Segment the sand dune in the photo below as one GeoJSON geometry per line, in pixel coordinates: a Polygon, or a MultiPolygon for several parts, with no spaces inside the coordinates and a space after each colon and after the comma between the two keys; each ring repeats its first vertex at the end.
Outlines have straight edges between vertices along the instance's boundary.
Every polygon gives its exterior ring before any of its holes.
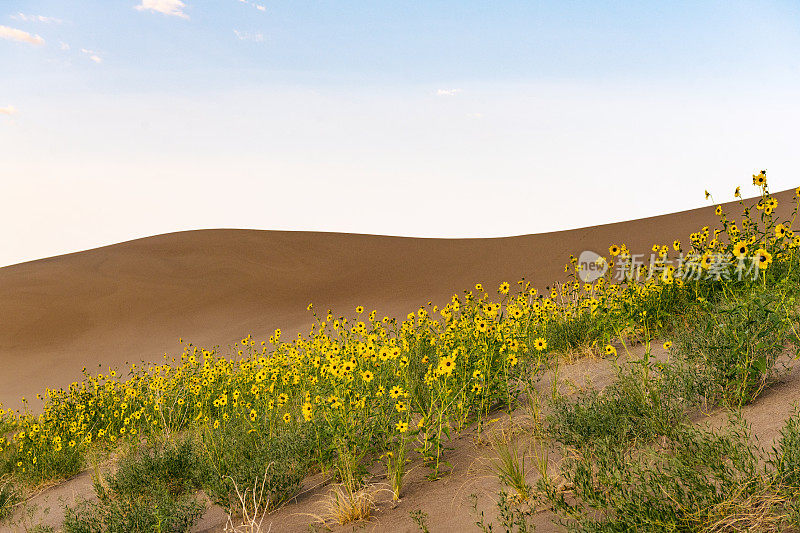
{"type": "MultiPolygon", "coordinates": [[[[0,268],[0,402],[18,409],[21,396],[33,397],[47,387],[59,387],[79,378],[82,366],[94,370],[131,362],[157,360],[166,352],[178,352],[178,336],[201,345],[224,345],[250,333],[263,338],[280,326],[287,336],[306,330],[312,319],[305,306],[313,301],[318,310],[348,314],[359,303],[387,315],[403,315],[430,300],[440,302],[480,281],[490,288],[506,280],[512,282],[524,277],[540,287],[564,278],[563,266],[569,255],[589,249],[604,253],[610,243],[626,242],[633,251],[646,251],[653,242],[667,243],[718,220],[710,207],[661,216],[560,232],[491,239],[426,239],[331,233],[241,230],[202,230],[159,235],[82,252],[0,268]]],[[[794,190],[776,194],[784,210],[794,190]]]]}

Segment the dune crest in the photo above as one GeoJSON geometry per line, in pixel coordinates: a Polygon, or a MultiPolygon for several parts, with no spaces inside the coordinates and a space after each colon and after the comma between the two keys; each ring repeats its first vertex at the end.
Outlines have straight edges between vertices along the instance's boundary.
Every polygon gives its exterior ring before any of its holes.
{"type": "MultiPolygon", "coordinates": [[[[718,221],[712,206],[693,210],[625,222],[557,232],[490,239],[428,239],[333,233],[244,230],[200,230],[159,235],[76,253],[0,268],[0,400],[6,407],[19,408],[21,396],[33,397],[47,387],[58,388],[80,378],[81,368],[120,367],[127,362],[158,361],[164,353],[179,353],[178,336],[204,346],[225,345],[248,333],[265,337],[278,326],[286,338],[305,331],[313,319],[305,307],[313,301],[317,310],[346,314],[359,304],[391,316],[401,316],[430,300],[440,301],[479,282],[488,287],[525,278],[541,288],[564,278],[563,266],[570,256],[589,250],[605,254],[610,244],[624,241],[633,252],[646,252],[653,242],[671,243],[676,238],[688,242],[689,233],[718,221]]],[[[775,194],[782,208],[788,205],[794,189],[775,194]]]]}

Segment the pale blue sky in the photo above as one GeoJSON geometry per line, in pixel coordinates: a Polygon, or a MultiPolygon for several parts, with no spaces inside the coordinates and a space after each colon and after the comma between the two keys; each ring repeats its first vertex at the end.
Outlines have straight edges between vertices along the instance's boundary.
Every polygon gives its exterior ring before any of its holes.
{"type": "Polygon", "coordinates": [[[168,231],[212,227],[321,230],[423,236],[496,236],[555,230],[652,215],[701,205],[706,187],[725,200],[757,170],[767,167],[774,190],[800,185],[800,2],[470,2],[191,0],[37,1],[0,0],[0,178],[6,202],[0,216],[0,266],[168,231]]]}

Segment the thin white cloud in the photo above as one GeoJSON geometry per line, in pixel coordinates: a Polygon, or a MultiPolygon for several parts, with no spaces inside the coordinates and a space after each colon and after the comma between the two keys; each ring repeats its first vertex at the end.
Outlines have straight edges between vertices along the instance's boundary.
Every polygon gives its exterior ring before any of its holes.
{"type": "Polygon", "coordinates": [[[250,0],[239,0],[241,3],[254,7],[260,11],[265,12],[266,10],[266,6],[257,3],[250,0]]]}
{"type": "Polygon", "coordinates": [[[13,108],[15,107],[9,105],[9,106],[4,107],[0,107],[0,115],[12,115],[16,114],[16,108],[13,108]]]}
{"type": "Polygon", "coordinates": [[[70,49],[70,45],[62,41],[61,43],[60,41],[59,47],[60,49],[65,51],[70,49]]]}
{"type": "Polygon", "coordinates": [[[438,89],[436,93],[437,96],[453,96],[461,92],[462,92],[462,90],[458,88],[453,88],[455,89],[438,89]]]}
{"type": "Polygon", "coordinates": [[[241,32],[235,29],[233,31],[238,40],[246,41],[263,42],[264,38],[262,34],[258,32],[254,33],[248,32],[241,32]]]}
{"type": "Polygon", "coordinates": [[[33,35],[25,31],[1,25],[0,26],[0,38],[15,41],[28,43],[37,46],[41,46],[45,44],[44,39],[38,35],[33,35]]]}
{"type": "Polygon", "coordinates": [[[186,6],[186,4],[180,0],[141,0],[140,4],[135,6],[135,9],[142,11],[142,10],[146,10],[172,16],[177,16],[182,18],[189,19],[189,16],[182,11],[186,6]]]}
{"type": "Polygon", "coordinates": [[[102,59],[97,52],[87,49],[83,48],[82,47],[81,52],[88,55],[90,59],[96,63],[102,63],[102,59]]]}
{"type": "Polygon", "coordinates": [[[36,22],[60,24],[63,22],[62,20],[54,17],[50,17],[39,15],[30,15],[19,12],[18,14],[9,16],[13,19],[21,21],[30,22],[36,22]]]}

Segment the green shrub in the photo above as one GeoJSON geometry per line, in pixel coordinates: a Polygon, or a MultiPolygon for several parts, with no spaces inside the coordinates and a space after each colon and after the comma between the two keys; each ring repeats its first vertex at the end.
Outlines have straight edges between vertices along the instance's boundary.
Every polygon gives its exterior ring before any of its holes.
{"type": "Polygon", "coordinates": [[[119,460],[117,472],[108,480],[109,489],[117,495],[132,496],[157,488],[168,492],[173,495],[182,495],[199,488],[205,476],[205,465],[194,440],[188,437],[175,442],[161,442],[149,447],[134,449],[119,460]]]}
{"type": "MultiPolygon", "coordinates": [[[[204,437],[210,473],[205,483],[209,495],[215,502],[226,508],[241,506],[236,490],[252,489],[257,482],[263,498],[269,500],[269,508],[276,506],[295,495],[314,458],[307,452],[312,446],[308,431],[301,428],[295,428],[267,437],[248,431],[243,425],[231,424],[214,432],[209,431],[204,437]]],[[[247,508],[248,512],[253,512],[255,508],[247,508]]],[[[262,500],[260,507],[266,505],[262,500]]],[[[254,505],[251,500],[247,505],[254,505]]]]}
{"type": "Polygon", "coordinates": [[[67,533],[185,533],[202,516],[203,506],[195,499],[187,495],[176,497],[166,490],[160,491],[154,490],[137,497],[119,497],[108,493],[100,495],[100,502],[81,501],[74,507],[66,509],[64,529],[67,533]]]}
{"type": "Polygon", "coordinates": [[[656,436],[669,433],[677,422],[684,419],[683,398],[679,395],[680,389],[672,385],[670,380],[660,379],[656,367],[645,368],[646,361],[618,371],[617,380],[601,392],[591,389],[581,392],[574,398],[559,396],[552,402],[552,409],[546,420],[547,431],[553,439],[566,445],[580,447],[599,441],[605,441],[617,445],[635,440],[650,440],[656,436]]]}
{"type": "Polygon", "coordinates": [[[730,293],[727,297],[712,301],[701,302],[684,320],[683,327],[676,331],[676,338],[681,352],[694,367],[698,375],[709,384],[704,394],[713,403],[719,402],[730,407],[737,407],[752,402],[762,391],[774,373],[778,357],[796,338],[792,326],[792,317],[781,293],[755,286],[740,294],[730,293]]]}
{"type": "Polygon", "coordinates": [[[538,487],[546,500],[560,516],[563,524],[569,528],[585,531],[689,531],[701,529],[718,520],[720,508],[730,508],[738,502],[754,501],[768,486],[768,478],[760,467],[757,450],[750,443],[749,429],[741,421],[733,421],[725,431],[718,432],[699,428],[686,424],[679,424],[667,435],[642,448],[627,448],[610,445],[588,447],[567,457],[561,467],[565,484],[558,487],[548,478],[540,480],[538,487]],[[569,494],[563,487],[570,487],[569,494]]]}
{"type": "Polygon", "coordinates": [[[204,506],[193,496],[203,476],[203,464],[193,441],[188,438],[177,442],[161,442],[145,448],[132,450],[120,460],[116,473],[109,477],[106,485],[99,478],[95,478],[95,491],[99,501],[80,500],[73,508],[67,507],[64,528],[69,533],[178,532],[188,531],[202,514],[204,506]]]}
{"type": "Polygon", "coordinates": [[[583,313],[567,319],[560,317],[556,317],[541,330],[537,329],[531,332],[530,337],[531,345],[534,338],[542,336],[547,340],[549,349],[558,352],[569,352],[591,344],[596,341],[606,338],[611,331],[605,317],[587,313],[583,313]]]}
{"type": "Polygon", "coordinates": [[[770,464],[774,470],[776,478],[780,485],[787,487],[796,491],[800,491],[800,415],[796,410],[792,417],[789,418],[780,433],[778,442],[773,450],[773,456],[770,460],[770,464]]]}

